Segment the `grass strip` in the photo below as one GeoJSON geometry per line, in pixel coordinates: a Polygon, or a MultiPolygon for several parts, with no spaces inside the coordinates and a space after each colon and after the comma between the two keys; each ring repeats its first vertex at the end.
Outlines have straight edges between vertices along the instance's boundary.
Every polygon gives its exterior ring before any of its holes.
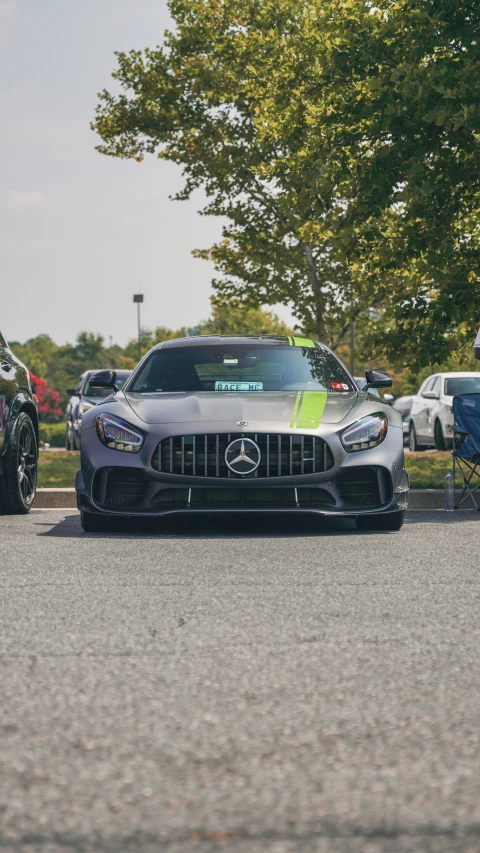
{"type": "Polygon", "coordinates": [[[38,480],[38,488],[63,488],[74,487],[75,476],[80,467],[80,453],[73,451],[41,451],[39,457],[38,480]]]}

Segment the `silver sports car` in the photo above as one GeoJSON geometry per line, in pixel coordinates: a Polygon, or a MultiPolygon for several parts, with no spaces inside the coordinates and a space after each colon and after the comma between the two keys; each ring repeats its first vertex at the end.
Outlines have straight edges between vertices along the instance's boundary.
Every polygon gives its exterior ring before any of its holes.
{"type": "Polygon", "coordinates": [[[380,371],[366,371],[367,387],[361,391],[341,362],[326,346],[302,337],[234,337],[208,336],[167,341],[153,348],[141,361],[120,392],[116,387],[114,371],[101,371],[89,379],[93,387],[110,387],[114,393],[83,415],[81,442],[81,468],[76,477],[77,500],[84,531],[100,531],[110,517],[164,516],[175,513],[285,512],[354,517],[359,528],[397,530],[402,526],[409,485],[404,465],[402,419],[400,413],[371,393],[368,388],[389,387],[392,379],[380,371]]]}

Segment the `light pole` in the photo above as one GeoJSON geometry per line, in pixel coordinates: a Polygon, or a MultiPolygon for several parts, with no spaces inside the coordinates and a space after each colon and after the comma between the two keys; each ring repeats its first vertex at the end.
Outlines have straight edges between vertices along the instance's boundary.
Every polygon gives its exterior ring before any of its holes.
{"type": "Polygon", "coordinates": [[[133,302],[137,304],[137,312],[138,334],[138,361],[140,361],[141,355],[141,333],[140,310],[140,305],[144,300],[144,294],[133,294],[133,302]]]}

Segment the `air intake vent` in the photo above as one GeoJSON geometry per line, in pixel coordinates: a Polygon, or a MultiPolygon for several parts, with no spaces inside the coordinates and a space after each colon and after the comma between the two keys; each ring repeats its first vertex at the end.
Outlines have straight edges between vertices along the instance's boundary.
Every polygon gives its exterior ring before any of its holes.
{"type": "Polygon", "coordinates": [[[100,505],[110,508],[121,508],[136,507],[141,504],[148,490],[148,481],[132,469],[124,468],[117,468],[109,469],[105,468],[99,470],[95,476],[93,492],[94,500],[100,505]]]}
{"type": "Polygon", "coordinates": [[[344,503],[350,507],[376,507],[388,502],[391,498],[391,479],[387,478],[388,472],[381,468],[358,467],[343,471],[337,482],[340,495],[344,503]]]}
{"type": "Polygon", "coordinates": [[[225,451],[231,441],[241,438],[249,438],[256,442],[260,449],[261,459],[258,469],[249,477],[276,477],[317,473],[321,473],[333,467],[334,461],[332,453],[327,443],[323,439],[309,435],[296,435],[231,433],[233,434],[206,434],[178,436],[163,439],[156,449],[152,459],[152,467],[158,471],[180,475],[201,477],[234,478],[246,479],[229,471],[225,461],[225,451]]]}

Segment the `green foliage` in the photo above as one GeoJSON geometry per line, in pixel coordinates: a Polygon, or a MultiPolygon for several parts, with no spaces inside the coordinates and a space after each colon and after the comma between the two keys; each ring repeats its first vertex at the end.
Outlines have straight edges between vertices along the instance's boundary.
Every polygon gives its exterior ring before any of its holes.
{"type": "Polygon", "coordinates": [[[103,91],[94,126],[102,138],[102,153],[141,160],[149,152],[182,165],[187,183],[177,198],[186,198],[201,185],[209,198],[204,212],[227,219],[221,243],[198,255],[212,258],[222,276],[215,282],[217,301],[232,300],[251,305],[281,303],[290,305],[307,332],[338,345],[343,340],[351,319],[374,307],[364,338],[365,352],[386,354],[392,363],[413,365],[415,369],[465,351],[480,317],[479,241],[480,157],[479,111],[480,65],[480,7],[463,0],[386,0],[378,7],[363,0],[209,0],[170,0],[169,6],[176,28],[158,49],[117,54],[118,68],[114,75],[122,90],[118,97],[103,91]]]}
{"type": "Polygon", "coordinates": [[[302,40],[302,4],[292,0],[246,0],[241,4],[228,0],[220,5],[214,0],[170,0],[170,10],[177,26],[175,34],[166,33],[164,48],[117,54],[119,68],[113,75],[124,91],[116,98],[104,90],[94,126],[104,141],[99,150],[106,154],[140,160],[149,152],[182,165],[187,182],[176,198],[185,199],[198,187],[204,187],[209,200],[204,213],[227,219],[221,243],[196,255],[213,259],[222,277],[215,281],[216,302],[255,307],[280,303],[290,306],[305,332],[337,345],[345,333],[345,319],[376,301],[371,289],[365,289],[361,267],[346,263],[325,215],[331,209],[331,198],[321,199],[318,168],[308,175],[297,167],[310,131],[304,116],[291,114],[281,133],[279,121],[266,127],[271,111],[270,86],[285,85],[292,94],[292,80],[281,83],[282,71],[272,59],[284,43],[283,69],[291,65],[297,42],[302,40]]]}
{"type": "Polygon", "coordinates": [[[80,467],[80,453],[69,451],[46,451],[40,453],[39,457],[38,476],[38,488],[73,488],[76,474],[80,467]]]}
{"type": "Polygon", "coordinates": [[[116,345],[106,346],[102,336],[82,331],[78,336],[74,345],[68,344],[58,346],[48,335],[40,335],[22,344],[12,341],[10,345],[16,356],[22,360],[31,372],[45,379],[52,388],[60,393],[61,407],[65,408],[68,399],[67,388],[74,387],[82,373],[88,369],[100,369],[112,367],[125,368],[133,367],[134,363],[124,356],[122,348],[116,345]]]}
{"type": "Polygon", "coordinates": [[[59,423],[48,423],[40,422],[40,440],[48,444],[52,447],[65,447],[66,430],[66,426],[63,421],[59,423]]]}
{"type": "Polygon", "coordinates": [[[234,303],[233,305],[222,303],[213,305],[212,317],[200,325],[199,330],[200,334],[236,335],[234,334],[257,335],[265,334],[272,335],[287,335],[292,334],[292,329],[280,320],[273,312],[263,310],[258,308],[240,307],[234,303]]]}

